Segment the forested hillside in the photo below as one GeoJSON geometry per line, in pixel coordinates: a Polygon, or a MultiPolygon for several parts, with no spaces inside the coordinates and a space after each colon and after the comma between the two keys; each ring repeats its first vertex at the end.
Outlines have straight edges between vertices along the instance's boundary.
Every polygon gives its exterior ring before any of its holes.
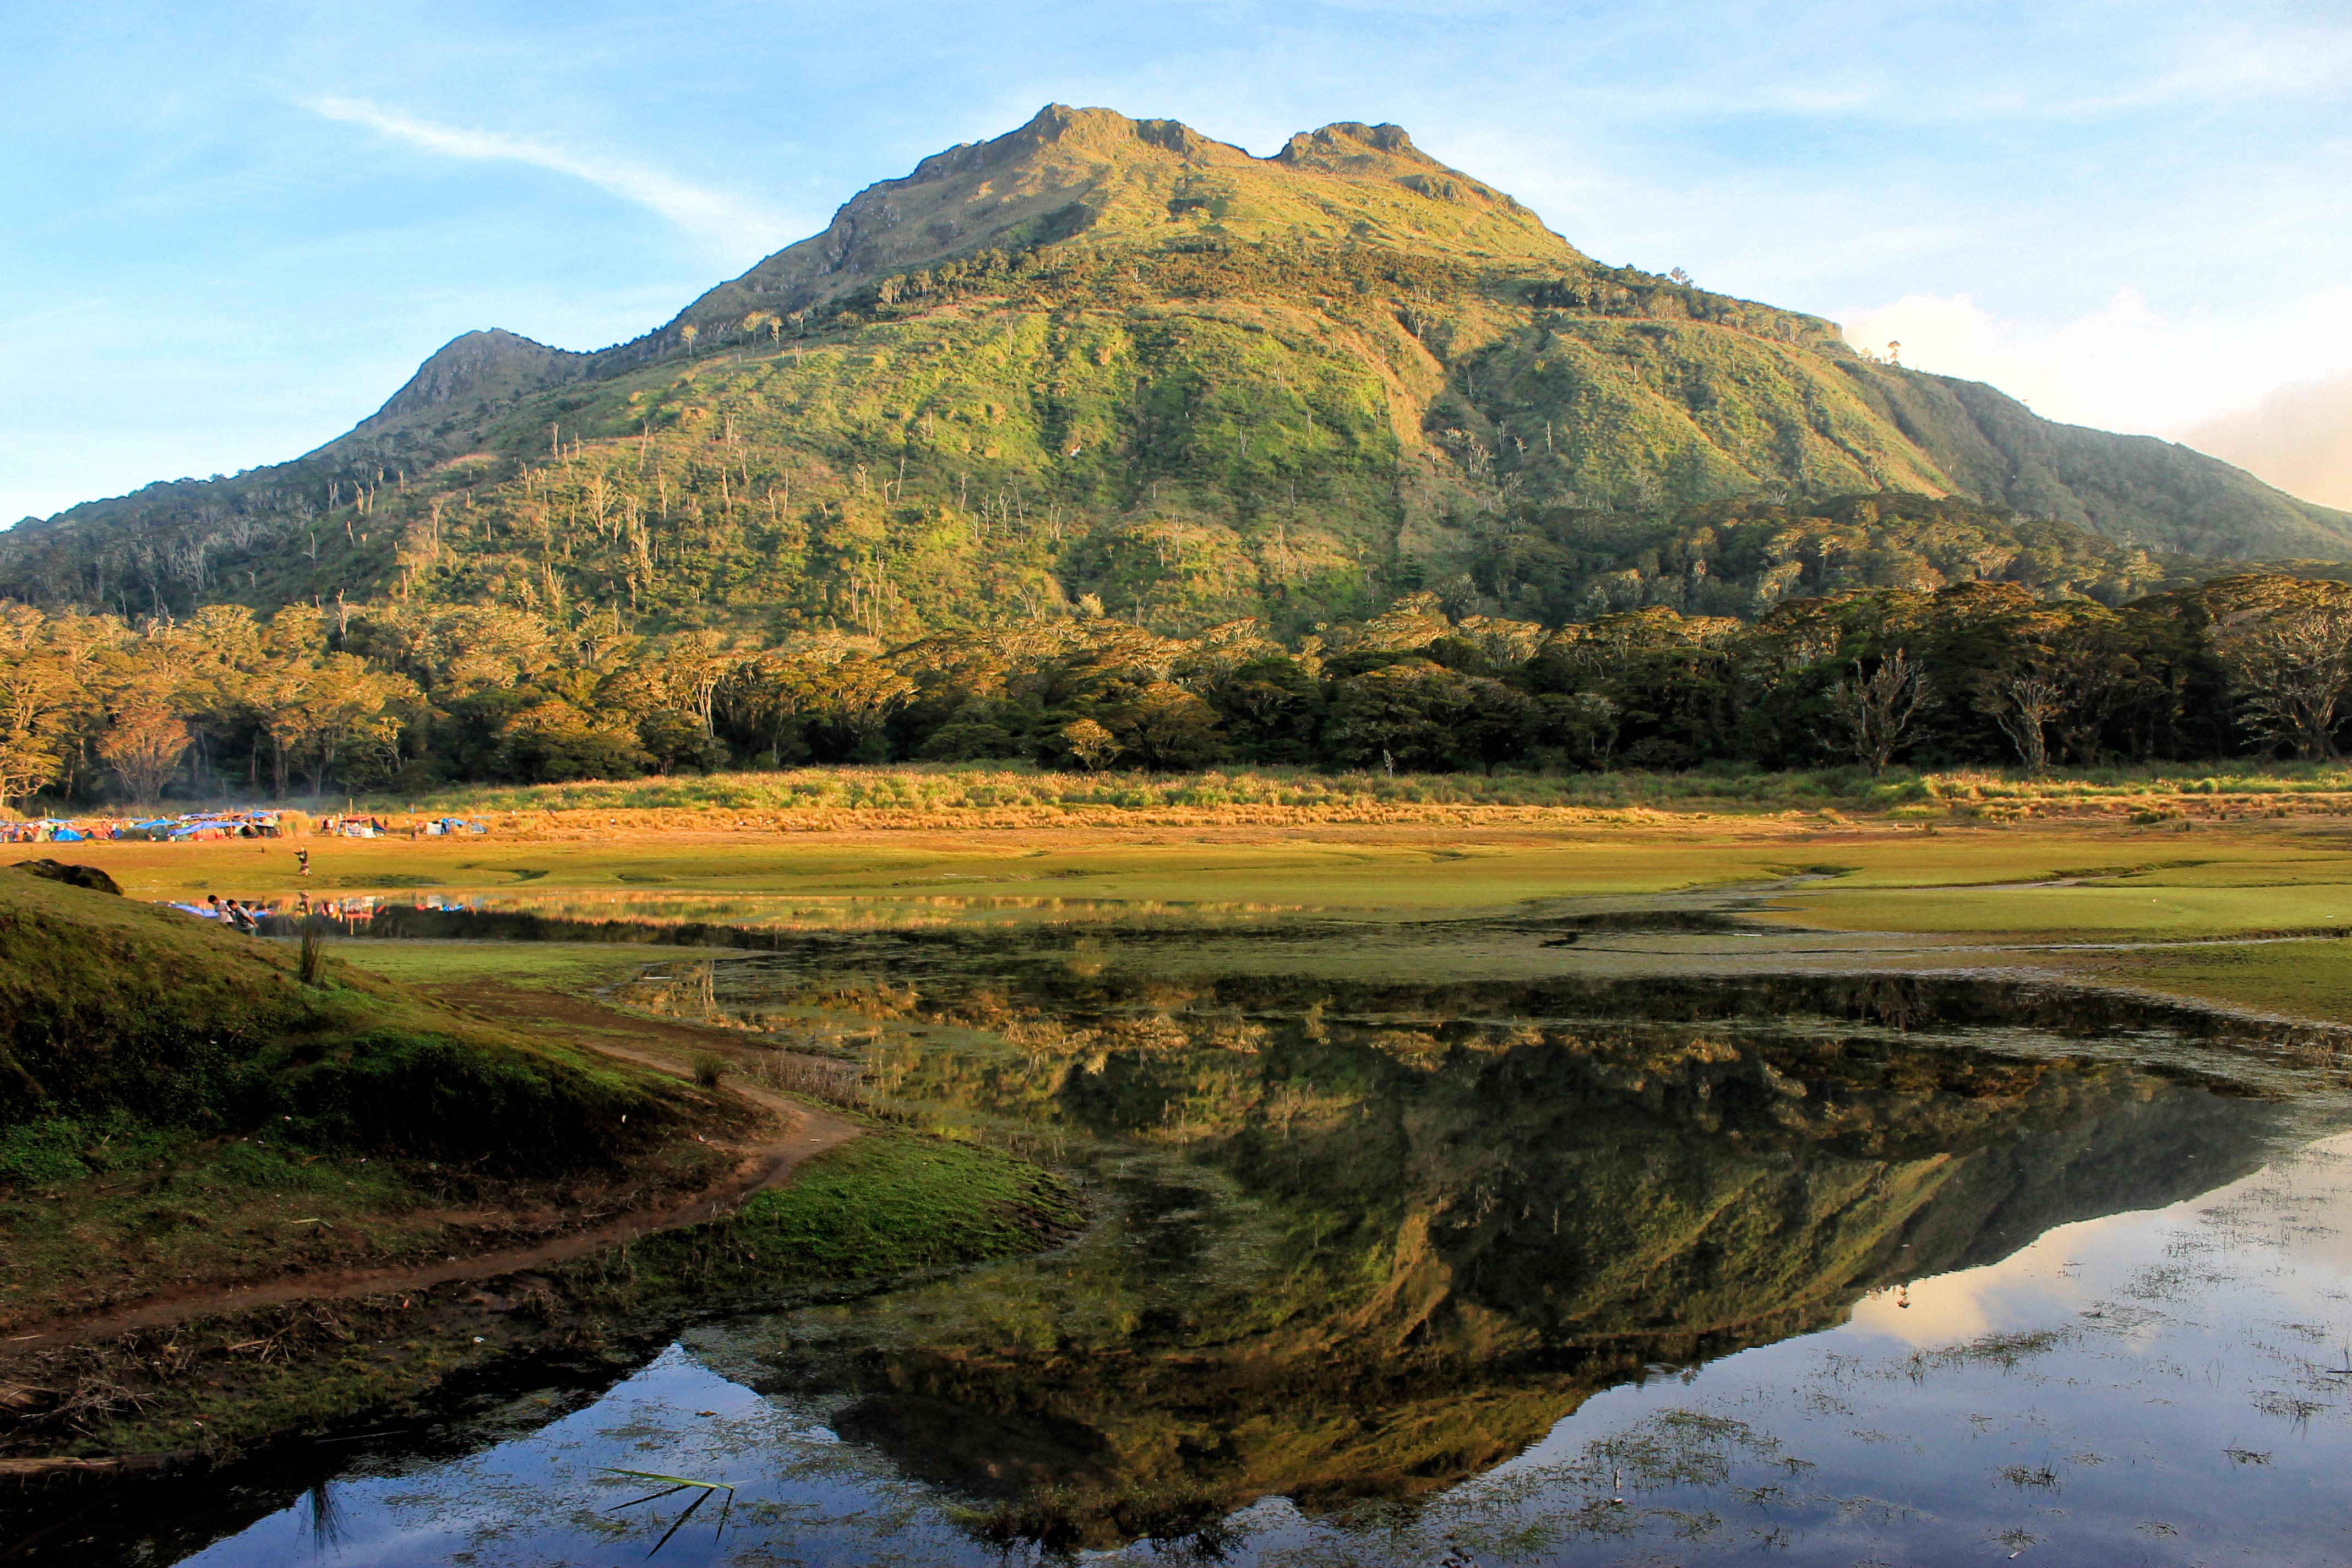
{"type": "MultiPolygon", "coordinates": [[[[132,616],[336,599],[509,605],[563,621],[613,613],[649,632],[692,626],[760,637],[827,627],[888,638],[1074,614],[1090,598],[1111,616],[1172,633],[1248,614],[1292,634],[1425,586],[1464,610],[1581,615],[1589,588],[1559,584],[1562,557],[1622,575],[1694,505],[1885,492],[1970,500],[2045,540],[2068,522],[2129,548],[2237,559],[2352,556],[2352,521],[2179,447],[2048,424],[1991,389],[1920,374],[1853,353],[1827,322],[1585,258],[1512,199],[1425,157],[1395,127],[1330,126],[1260,160],[1173,124],[1055,108],[996,142],[953,150],[850,201],[824,233],[779,253],[638,341],[593,354],[558,352],[499,331],[459,338],[354,433],[292,464],[89,504],[0,537],[0,595],[132,616]],[[1541,541],[1538,590],[1519,571],[1527,540],[1541,541]]],[[[1678,603],[1686,586],[1615,576],[1604,602],[1678,603]]],[[[1933,563],[1940,544],[1884,545],[1933,563]]]]}

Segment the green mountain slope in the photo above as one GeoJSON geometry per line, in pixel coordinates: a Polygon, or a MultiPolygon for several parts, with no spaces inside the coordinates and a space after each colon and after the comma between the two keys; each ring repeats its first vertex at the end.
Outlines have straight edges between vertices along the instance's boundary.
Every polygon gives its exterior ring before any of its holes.
{"type": "Polygon", "coordinates": [[[2052,521],[2143,550],[2232,557],[2352,557],[2352,516],[2299,501],[2184,447],[2049,424],[1993,390],[1864,360],[1825,321],[1590,259],[1508,197],[1426,157],[1394,126],[1330,125],[1262,160],[1171,122],[1053,107],[1009,135],[947,152],[846,203],[824,233],[779,252],[635,342],[575,355],[499,331],[460,337],[352,433],[291,464],[89,504],[0,537],[0,595],[136,614],[232,599],[261,605],[343,598],[507,603],[562,619],[608,612],[645,625],[847,629],[881,637],[1097,610],[1173,629],[1249,614],[1294,628],[1371,609],[1401,589],[1452,584],[1471,609],[1498,555],[1532,531],[1558,544],[1672,528],[1678,510],[1755,496],[1803,514],[1807,498],[1891,491],[1978,503],[1994,528],[2052,521]]]}

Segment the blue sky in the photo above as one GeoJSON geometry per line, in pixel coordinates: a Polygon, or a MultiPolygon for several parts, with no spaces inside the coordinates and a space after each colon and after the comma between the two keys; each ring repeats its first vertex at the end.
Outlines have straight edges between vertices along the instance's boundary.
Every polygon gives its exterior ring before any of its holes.
{"type": "Polygon", "coordinates": [[[855,191],[950,144],[1001,133],[1051,100],[1170,117],[1265,154],[1293,132],[1341,119],[1402,123],[1427,151],[1517,195],[1585,251],[1843,321],[1857,342],[1902,340],[1906,363],[1993,381],[2055,417],[2189,437],[2321,500],[2352,497],[2352,5],[2244,3],[1488,5],[1465,0],[1043,5],[431,4],[187,5],[0,0],[12,91],[0,100],[0,519],[41,513],[148,481],[284,459],[336,435],[379,405],[423,357],[460,331],[497,324],[572,349],[633,337],[712,283],[820,226],[855,191]]]}

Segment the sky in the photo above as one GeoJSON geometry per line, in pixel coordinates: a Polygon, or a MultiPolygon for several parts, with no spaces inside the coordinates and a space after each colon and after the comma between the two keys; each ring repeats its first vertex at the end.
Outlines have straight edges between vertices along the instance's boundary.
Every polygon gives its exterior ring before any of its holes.
{"type": "Polygon", "coordinates": [[[756,0],[188,5],[0,0],[11,88],[0,102],[0,514],[13,520],[163,479],[282,461],[333,437],[380,406],[425,356],[462,331],[498,326],[573,350],[630,339],[780,246],[821,228],[841,201],[945,147],[1009,131],[1050,100],[1174,119],[1265,155],[1297,131],[1342,120],[1402,123],[1428,153],[1517,196],[1586,253],[1843,321],[1857,345],[1899,342],[1904,363],[1991,382],[2053,418],[2187,440],[2314,500],[2352,508],[2352,4],[2159,0],[1497,5],[1471,0],[1087,0],[1087,4],[816,5],[756,0]]]}

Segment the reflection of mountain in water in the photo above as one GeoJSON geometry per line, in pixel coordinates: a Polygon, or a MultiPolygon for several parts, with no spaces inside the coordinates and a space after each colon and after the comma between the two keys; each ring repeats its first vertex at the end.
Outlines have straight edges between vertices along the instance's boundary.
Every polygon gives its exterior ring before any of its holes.
{"type": "MultiPolygon", "coordinates": [[[[1836,1322],[1860,1295],[1897,1280],[1995,1260],[2061,1222],[2179,1200],[2252,1169],[2275,1117],[2272,1107],[2117,1062],[2011,1058],[1963,1046],[1713,1026],[1581,1026],[1437,1018],[1386,994],[1382,1016],[1340,1017],[1262,982],[1249,994],[1082,976],[1019,990],[876,988],[824,998],[881,1018],[992,1029],[1003,1049],[876,1047],[870,1079],[896,1099],[1087,1133],[1103,1147],[1152,1150],[1150,1170],[1108,1177],[1122,1219],[1071,1257],[786,1321],[794,1346],[769,1362],[854,1395],[835,1426],[927,1479],[1002,1500],[1019,1529],[1099,1545],[1284,1493],[1308,1506],[1368,1495],[1412,1495],[1456,1481],[1524,1448],[1592,1392],[1658,1363],[1689,1363],[1836,1322]]],[[[732,998],[744,1012],[814,996],[788,990],[732,998]]]]}

